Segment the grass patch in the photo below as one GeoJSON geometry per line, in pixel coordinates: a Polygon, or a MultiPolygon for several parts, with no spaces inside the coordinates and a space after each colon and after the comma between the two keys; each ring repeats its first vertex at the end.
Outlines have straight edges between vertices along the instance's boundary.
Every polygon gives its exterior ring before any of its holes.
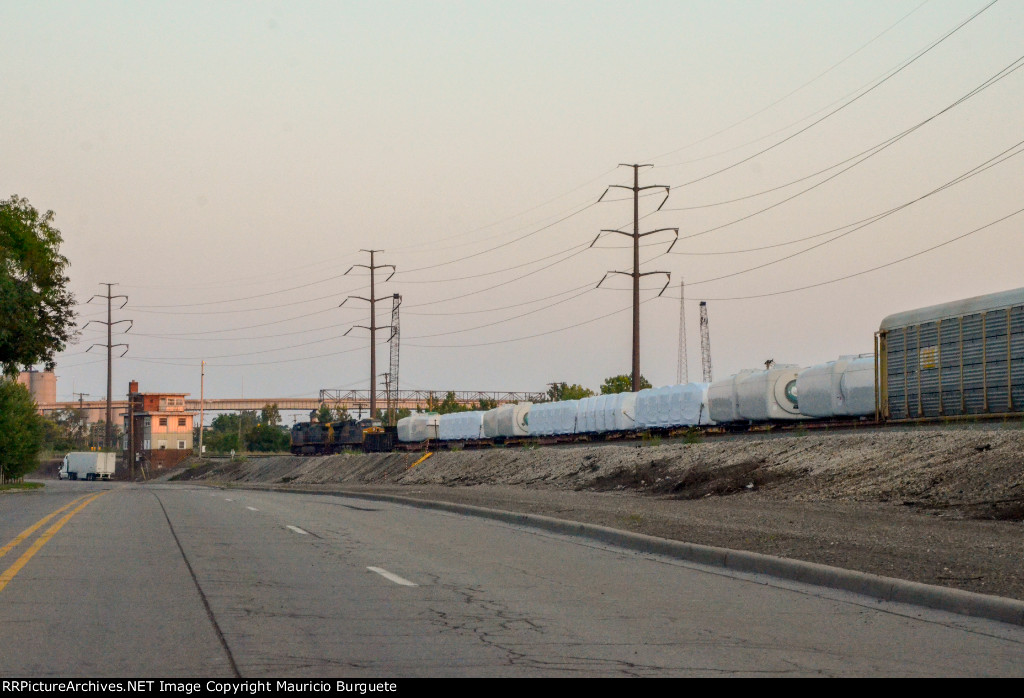
{"type": "Polygon", "coordinates": [[[16,491],[41,489],[44,487],[44,483],[34,482],[21,482],[19,483],[10,483],[0,484],[0,491],[16,491]]]}
{"type": "Polygon", "coordinates": [[[647,446],[656,447],[660,446],[662,442],[662,438],[660,436],[648,434],[644,434],[641,439],[642,445],[647,446]]]}
{"type": "Polygon", "coordinates": [[[701,431],[694,428],[689,428],[685,433],[683,437],[683,444],[698,444],[703,442],[703,436],[701,431]]]}

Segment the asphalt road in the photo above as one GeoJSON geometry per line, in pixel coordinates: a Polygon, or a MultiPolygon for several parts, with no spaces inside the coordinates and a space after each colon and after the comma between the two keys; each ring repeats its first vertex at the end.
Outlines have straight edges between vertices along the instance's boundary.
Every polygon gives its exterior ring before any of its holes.
{"type": "Polygon", "coordinates": [[[591,542],[471,517],[349,498],[171,485],[49,482],[43,492],[0,495],[0,658],[4,676],[404,677],[411,676],[871,676],[1024,676],[1024,628],[905,606],[606,547],[591,542]],[[22,531],[69,503],[64,509],[14,545],[22,531]]]}

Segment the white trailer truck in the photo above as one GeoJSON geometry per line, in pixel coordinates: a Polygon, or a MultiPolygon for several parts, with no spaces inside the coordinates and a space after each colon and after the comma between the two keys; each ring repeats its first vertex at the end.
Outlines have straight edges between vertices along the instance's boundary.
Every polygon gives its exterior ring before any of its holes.
{"type": "Polygon", "coordinates": [[[112,452],[71,452],[66,455],[58,472],[59,479],[109,480],[115,473],[115,460],[116,454],[112,452]]]}

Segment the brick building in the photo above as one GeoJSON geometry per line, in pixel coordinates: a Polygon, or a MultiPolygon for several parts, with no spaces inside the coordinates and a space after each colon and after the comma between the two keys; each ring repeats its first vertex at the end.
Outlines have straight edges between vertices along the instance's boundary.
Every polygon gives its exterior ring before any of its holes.
{"type": "Polygon", "coordinates": [[[151,471],[172,467],[193,453],[193,435],[194,413],[185,411],[185,398],[189,393],[140,393],[137,381],[131,381],[129,386],[128,403],[128,412],[125,416],[125,434],[123,446],[126,455],[125,462],[145,466],[151,471]]]}

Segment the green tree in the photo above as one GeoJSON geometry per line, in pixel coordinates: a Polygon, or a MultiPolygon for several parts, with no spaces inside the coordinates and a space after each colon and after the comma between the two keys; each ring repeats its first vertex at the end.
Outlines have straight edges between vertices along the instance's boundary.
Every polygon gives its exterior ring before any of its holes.
{"type": "Polygon", "coordinates": [[[569,385],[564,382],[551,384],[548,390],[547,394],[550,401],[575,400],[593,396],[593,391],[578,384],[569,385]]]}
{"type": "MultiPolygon", "coordinates": [[[[613,394],[625,392],[629,392],[633,389],[631,385],[632,381],[630,376],[623,374],[617,376],[606,378],[600,389],[601,394],[613,394]]],[[[652,385],[641,373],[639,390],[653,387],[652,385]]]]}
{"type": "Polygon", "coordinates": [[[88,449],[90,435],[90,425],[88,424],[86,411],[77,409],[61,409],[42,419],[43,429],[43,449],[56,452],[88,449]]]}
{"type": "Polygon", "coordinates": [[[498,407],[498,401],[496,400],[482,398],[478,400],[474,409],[478,411],[487,411],[498,407]]]}
{"type": "Polygon", "coordinates": [[[330,406],[325,403],[322,403],[316,413],[316,418],[319,423],[323,424],[327,424],[333,421],[334,414],[330,406]]]}
{"type": "Polygon", "coordinates": [[[281,423],[281,417],[279,409],[276,403],[272,404],[274,405],[268,404],[262,408],[260,418],[260,423],[275,426],[281,423]]]}
{"type": "Polygon", "coordinates": [[[333,411],[333,421],[350,421],[353,419],[347,409],[343,406],[339,406],[335,407],[333,411]]]}
{"type": "Polygon", "coordinates": [[[42,446],[43,433],[44,427],[42,418],[38,415],[36,405],[27,389],[13,380],[0,377],[0,476],[0,481],[17,479],[34,470],[37,466],[37,458],[42,446]]]}
{"type": "Polygon", "coordinates": [[[59,428],[62,439],[66,444],[65,448],[76,448],[81,449],[86,447],[90,434],[87,411],[72,408],[57,411],[53,416],[53,420],[59,428]]]}
{"type": "MultiPolygon", "coordinates": [[[[105,420],[100,420],[89,425],[88,434],[88,447],[100,450],[109,450],[105,444],[106,430],[106,425],[105,420]]],[[[117,450],[117,444],[123,443],[124,429],[119,425],[114,422],[111,426],[111,439],[115,445],[113,450],[117,450]]]]}
{"type": "Polygon", "coordinates": [[[396,425],[398,420],[407,417],[411,415],[411,410],[408,408],[398,408],[392,417],[391,411],[385,410],[382,414],[382,423],[388,425],[396,425]]]}
{"type": "Polygon", "coordinates": [[[264,423],[252,427],[246,436],[246,442],[247,450],[255,452],[283,452],[289,450],[290,440],[289,433],[279,427],[264,423]]]}
{"type": "Polygon", "coordinates": [[[448,391],[442,401],[434,406],[431,410],[440,414],[447,414],[468,411],[468,408],[458,402],[454,391],[448,391]]]}
{"type": "Polygon", "coordinates": [[[69,280],[65,274],[69,261],[58,252],[62,239],[60,232],[51,225],[55,215],[51,210],[42,215],[25,199],[15,195],[0,202],[0,309],[0,369],[4,375],[15,376],[22,367],[43,362],[48,370],[55,366],[54,355],[76,336],[75,326],[74,295],[66,288],[69,280]]]}
{"type": "Polygon", "coordinates": [[[250,432],[258,425],[259,415],[256,411],[245,410],[238,413],[230,413],[218,415],[212,422],[210,428],[204,435],[204,445],[210,452],[244,451],[250,432]]]}

